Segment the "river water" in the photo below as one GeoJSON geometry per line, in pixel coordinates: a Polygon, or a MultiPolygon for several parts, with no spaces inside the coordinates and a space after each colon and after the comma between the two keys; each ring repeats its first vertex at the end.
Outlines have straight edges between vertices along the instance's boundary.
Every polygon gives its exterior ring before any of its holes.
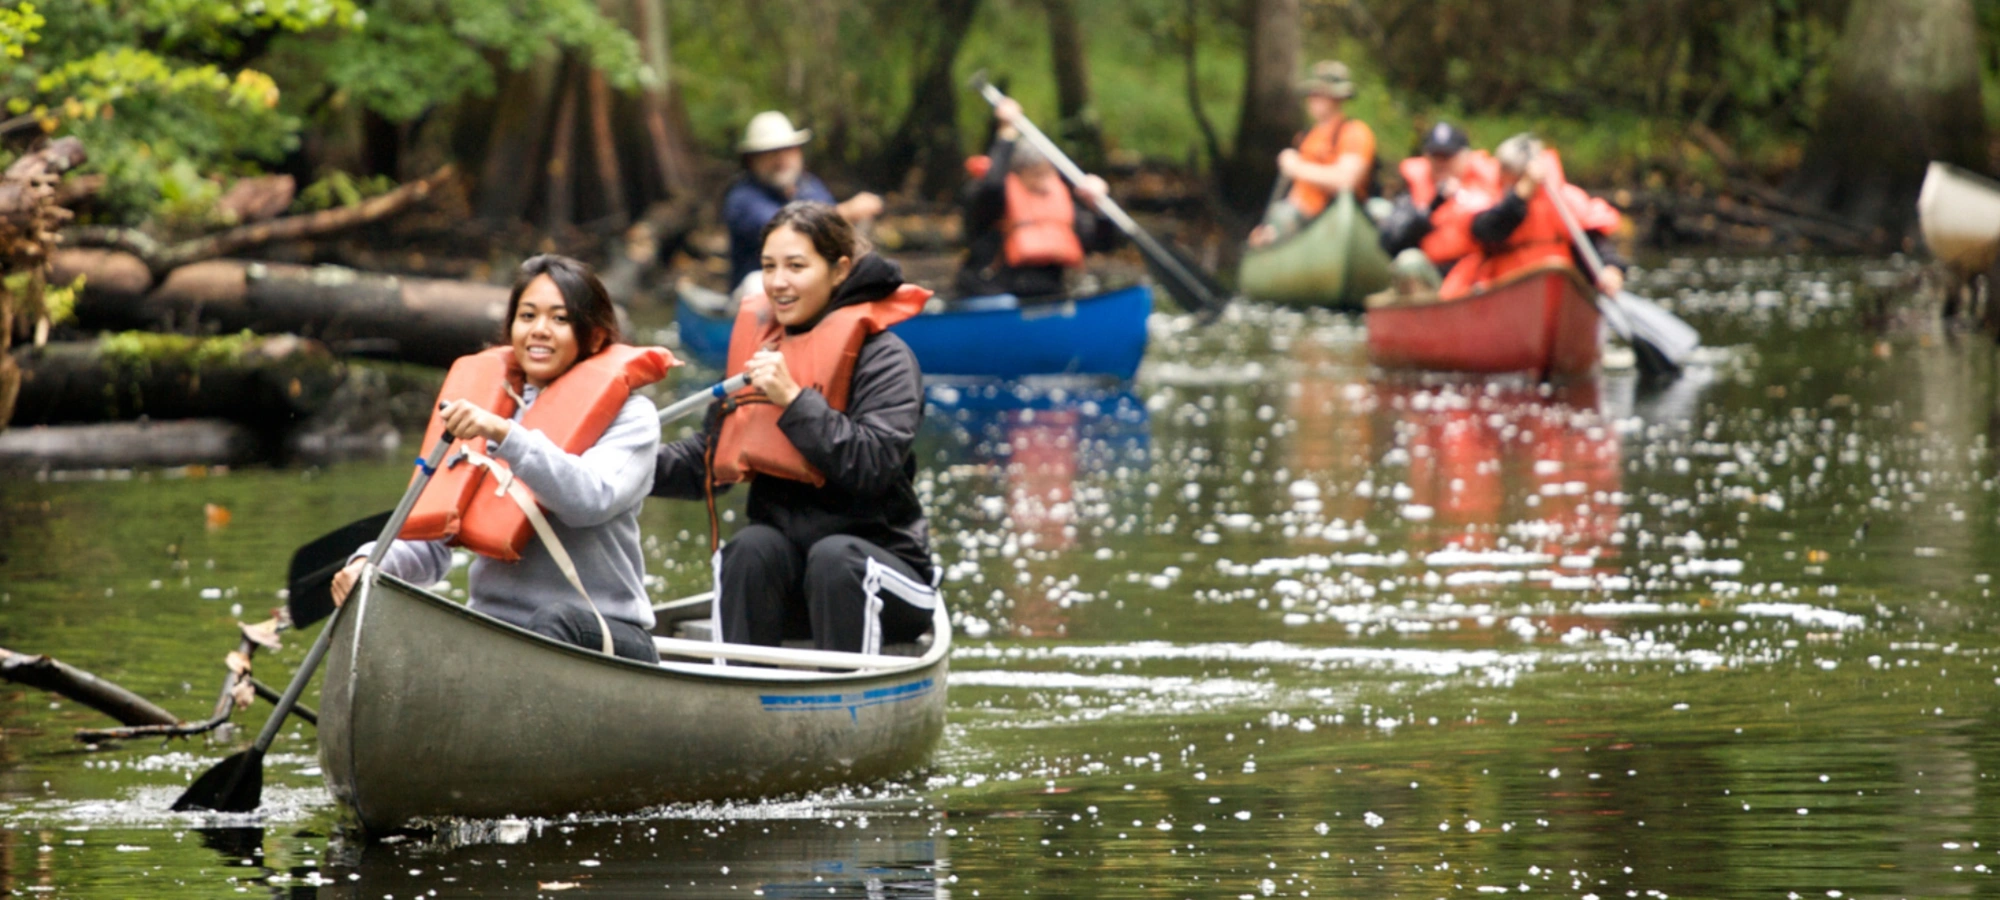
{"type": "MultiPolygon", "coordinates": [[[[1909,289],[1907,264],[1717,259],[1663,261],[1634,280],[1702,327],[1713,347],[1689,377],[1666,389],[1637,386],[1628,368],[1555,392],[1518,382],[1407,383],[1370,378],[1358,324],[1335,316],[1243,307],[1212,328],[1160,314],[1147,367],[1136,385],[939,386],[921,448],[926,492],[958,627],[948,730],[933,767],[902,782],[752,804],[667,808],[636,818],[462,823],[385,845],[343,833],[317,774],[310,727],[290,728],[272,750],[264,814],[214,819],[163,812],[188,779],[241,743],[140,741],[85,749],[69,733],[109,722],[76,704],[10,685],[0,697],[0,891],[48,897],[786,896],[1463,897],[1520,893],[1578,898],[2000,896],[2000,646],[1987,557],[2000,548],[1994,441],[2000,422],[1991,345],[1875,315],[1909,289]]],[[[292,547],[394,501],[405,464],[384,460],[298,468],[9,475],[0,485],[0,646],[60,656],[197,718],[213,703],[236,620],[264,618],[292,547]]],[[[709,579],[702,511],[656,500],[646,517],[660,599],[702,591],[709,579]]],[[[259,677],[282,684],[306,642],[288,634],[285,650],[260,656],[259,677]]]]}

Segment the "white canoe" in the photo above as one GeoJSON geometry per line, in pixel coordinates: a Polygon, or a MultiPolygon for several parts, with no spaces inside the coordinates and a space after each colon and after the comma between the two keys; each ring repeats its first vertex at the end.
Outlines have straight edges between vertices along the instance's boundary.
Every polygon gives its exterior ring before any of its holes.
{"type": "Polygon", "coordinates": [[[1947,163],[1931,162],[1918,201],[1918,213],[1925,242],[1936,259],[1963,272],[1983,271],[1991,267],[2000,253],[2000,183],[1947,163]]]}

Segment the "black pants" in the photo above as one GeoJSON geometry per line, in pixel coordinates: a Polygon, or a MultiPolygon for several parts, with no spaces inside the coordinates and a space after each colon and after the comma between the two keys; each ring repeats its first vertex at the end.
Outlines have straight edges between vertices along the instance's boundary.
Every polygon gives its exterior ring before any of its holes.
{"type": "MultiPolygon", "coordinates": [[[[594,651],[602,650],[602,640],[597,618],[589,610],[564,603],[553,603],[539,609],[527,627],[535,633],[594,651]]],[[[605,620],[612,633],[612,646],[617,657],[657,664],[660,660],[649,633],[637,624],[606,616],[605,620]]]]}
{"type": "Polygon", "coordinates": [[[722,641],[774,646],[786,639],[810,638],[817,649],[875,653],[886,643],[913,641],[929,629],[938,596],[907,562],[862,539],[844,535],[829,536],[802,550],[776,529],[753,523],[740,530],[721,550],[716,616],[722,641]]]}

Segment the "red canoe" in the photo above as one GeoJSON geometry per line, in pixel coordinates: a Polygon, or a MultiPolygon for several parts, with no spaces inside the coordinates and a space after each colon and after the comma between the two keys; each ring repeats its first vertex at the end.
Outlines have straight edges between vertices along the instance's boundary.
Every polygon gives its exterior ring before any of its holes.
{"type": "Polygon", "coordinates": [[[1525,270],[1478,292],[1456,300],[1437,301],[1428,297],[1405,298],[1387,292],[1371,299],[1365,318],[1370,362],[1383,368],[1486,373],[1529,372],[1546,381],[1587,374],[1597,365],[1601,352],[1600,316],[1589,295],[1590,287],[1572,267],[1556,265],[1525,270]]]}

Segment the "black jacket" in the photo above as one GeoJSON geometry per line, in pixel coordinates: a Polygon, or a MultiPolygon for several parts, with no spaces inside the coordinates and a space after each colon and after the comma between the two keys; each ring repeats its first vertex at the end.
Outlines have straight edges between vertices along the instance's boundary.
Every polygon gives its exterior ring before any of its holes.
{"type": "MultiPolygon", "coordinates": [[[[817,390],[805,387],[779,418],[778,426],[806,460],[827,478],[823,487],[766,475],[752,478],[746,512],[749,521],[778,528],[803,554],[822,538],[844,534],[865,539],[909,563],[924,578],[932,577],[928,524],[914,487],[916,467],[913,445],[924,409],[921,373],[911,349],[895,334],[884,332],[869,337],[861,347],[851,380],[846,412],[835,411],[817,390]]],[[[711,405],[702,433],[660,447],[652,496],[702,500],[708,478],[707,450],[720,429],[722,402],[711,405]]],[[[831,297],[826,311],[885,298],[903,284],[899,265],[869,253],[831,297]]],[[[795,334],[811,329],[809,325],[787,330],[795,334]]]]}
{"type": "MultiPolygon", "coordinates": [[[[1508,190],[1500,202],[1474,216],[1471,226],[1472,235],[1489,253],[1496,252],[1525,220],[1528,212],[1528,203],[1512,190],[1508,190]]],[[[1610,236],[1600,232],[1586,232],[1604,265],[1624,270],[1629,267],[1629,263],[1619,252],[1610,236]]],[[[1577,269],[1587,271],[1580,253],[1573,246],[1571,254],[1577,269]]]]}
{"type": "MultiPolygon", "coordinates": [[[[1057,265],[1014,268],[1004,263],[1006,200],[1005,181],[1012,163],[1016,142],[997,138],[988,150],[990,166],[984,177],[968,182],[962,190],[962,225],[969,250],[954,289],[962,296],[1003,293],[1026,297],[1060,294],[1064,291],[1063,267],[1057,265]]],[[[1109,252],[1119,247],[1119,233],[1099,216],[1089,204],[1074,200],[1075,214],[1073,229],[1086,252],[1109,252]]]]}

